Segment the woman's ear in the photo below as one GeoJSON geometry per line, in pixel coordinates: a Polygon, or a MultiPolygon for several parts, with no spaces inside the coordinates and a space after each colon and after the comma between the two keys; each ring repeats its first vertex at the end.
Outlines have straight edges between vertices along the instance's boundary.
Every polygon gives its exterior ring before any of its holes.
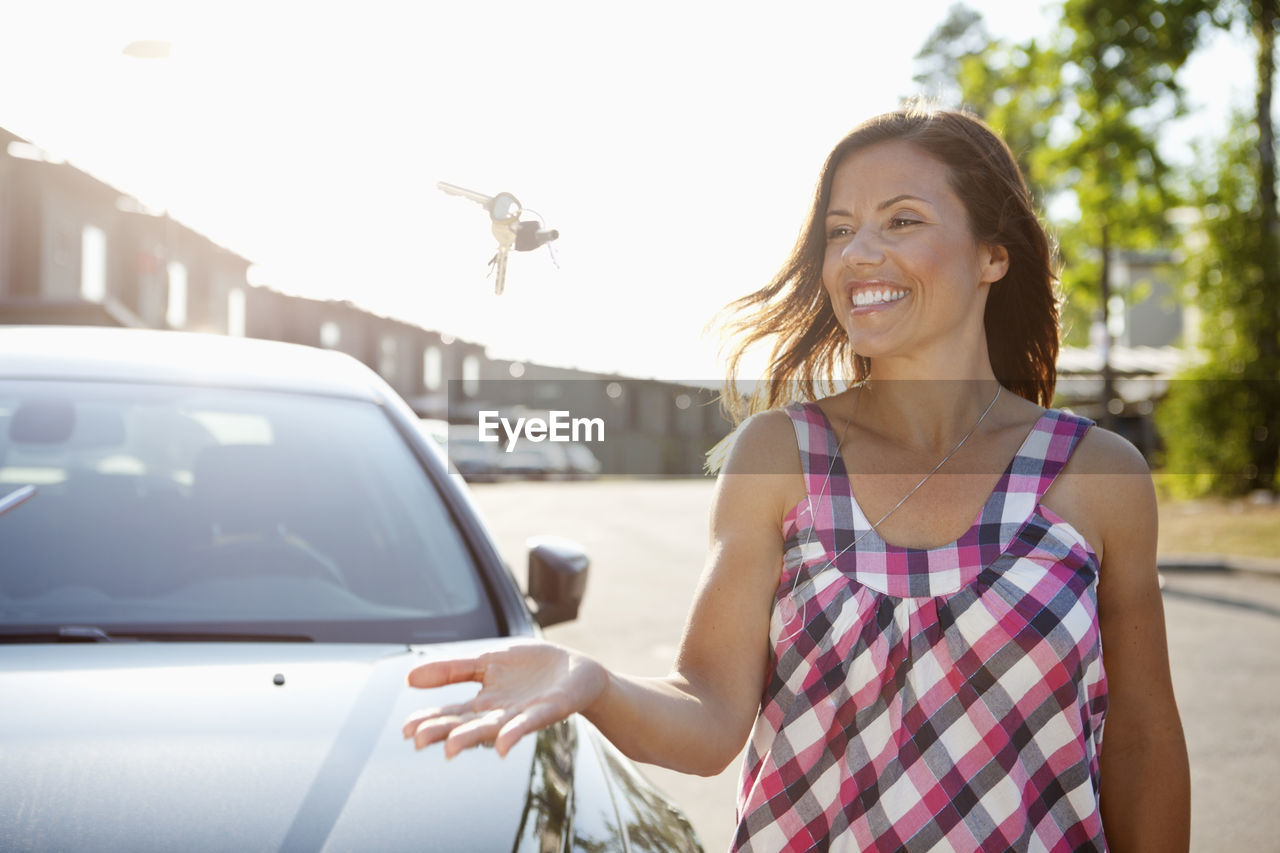
{"type": "Polygon", "coordinates": [[[981,282],[992,283],[999,281],[1007,274],[1009,267],[1009,253],[1003,245],[989,246],[983,245],[981,258],[982,264],[981,282]]]}

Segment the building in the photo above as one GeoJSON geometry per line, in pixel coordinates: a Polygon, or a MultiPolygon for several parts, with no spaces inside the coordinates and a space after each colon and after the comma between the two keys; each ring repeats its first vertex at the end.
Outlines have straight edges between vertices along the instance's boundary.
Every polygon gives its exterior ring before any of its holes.
{"type": "Polygon", "coordinates": [[[64,322],[195,329],[235,334],[242,324],[248,260],[198,234],[162,212],[150,211],[128,195],[74,168],[0,128],[0,282],[0,320],[7,322],[64,322]]]}
{"type": "Polygon", "coordinates": [[[1162,448],[1152,416],[1175,376],[1191,363],[1197,331],[1196,317],[1179,299],[1176,257],[1168,251],[1122,251],[1114,251],[1111,260],[1112,288],[1107,327],[1095,321],[1089,348],[1063,347],[1058,360],[1058,381],[1055,403],[1110,426],[1131,441],[1151,459],[1162,448]],[[1112,381],[1112,397],[1108,401],[1104,392],[1104,356],[1112,381]]]}
{"type": "Polygon", "coordinates": [[[704,453],[731,429],[708,390],[691,386],[489,359],[485,346],[367,311],[349,302],[307,299],[248,283],[251,262],[160,211],[150,210],[128,194],[81,171],[19,137],[0,128],[0,323],[115,325],[175,329],[288,341],[347,352],[377,371],[424,417],[465,424],[481,410],[569,410],[582,417],[607,417],[611,427],[596,449],[604,474],[701,476],[704,453]]]}

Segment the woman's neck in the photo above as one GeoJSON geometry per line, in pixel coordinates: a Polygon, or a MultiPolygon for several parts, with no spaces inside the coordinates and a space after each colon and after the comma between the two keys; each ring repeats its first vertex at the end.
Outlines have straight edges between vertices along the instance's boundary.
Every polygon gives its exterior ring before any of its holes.
{"type": "Polygon", "coordinates": [[[863,427],[892,437],[898,442],[925,452],[940,452],[950,449],[959,437],[969,431],[994,399],[999,388],[984,347],[980,358],[930,359],[928,364],[921,357],[872,359],[870,378],[857,393],[855,420],[863,427]]]}

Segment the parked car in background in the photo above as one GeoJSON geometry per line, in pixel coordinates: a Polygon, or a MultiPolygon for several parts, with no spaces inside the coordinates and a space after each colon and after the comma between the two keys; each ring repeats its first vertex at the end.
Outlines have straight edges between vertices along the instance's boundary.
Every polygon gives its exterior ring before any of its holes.
{"type": "Polygon", "coordinates": [[[587,446],[578,442],[533,442],[522,438],[516,441],[509,450],[504,442],[481,442],[474,424],[450,424],[445,420],[423,418],[419,422],[421,430],[441,448],[456,471],[469,483],[532,479],[596,479],[601,473],[601,462],[587,446]]]}
{"type": "Polygon", "coordinates": [[[543,443],[534,443],[522,440],[509,450],[504,450],[499,456],[499,475],[504,479],[559,480],[567,479],[570,473],[569,461],[563,447],[557,444],[543,443]]]}
{"type": "Polygon", "coordinates": [[[448,428],[448,438],[445,451],[449,459],[467,482],[494,482],[500,478],[500,467],[501,447],[496,443],[480,442],[474,426],[451,424],[448,428]]]}
{"type": "Polygon", "coordinates": [[[497,474],[499,479],[578,480],[595,479],[600,475],[601,463],[585,445],[578,443],[536,443],[521,439],[509,451],[505,450],[497,454],[497,474]]]}
{"type": "Polygon", "coordinates": [[[474,684],[418,692],[404,685],[407,671],[429,659],[476,653],[575,617],[585,586],[588,559],[574,544],[550,538],[530,542],[528,593],[519,589],[438,447],[403,401],[371,370],[340,353],[271,342],[143,330],[0,327],[0,697],[0,850],[651,850],[698,850],[688,821],[585,721],[576,716],[520,743],[504,760],[482,748],[446,762],[438,746],[417,753],[400,735],[400,723],[416,708],[465,700],[474,684]]]}
{"type": "Polygon", "coordinates": [[[586,445],[579,443],[569,443],[564,446],[569,466],[570,477],[574,479],[596,479],[601,473],[602,465],[600,461],[586,445]]]}

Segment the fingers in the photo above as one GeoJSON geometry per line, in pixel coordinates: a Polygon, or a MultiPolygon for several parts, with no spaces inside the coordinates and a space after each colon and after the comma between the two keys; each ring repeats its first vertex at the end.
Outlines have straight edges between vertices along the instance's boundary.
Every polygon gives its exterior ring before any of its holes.
{"type": "Polygon", "coordinates": [[[444,741],[445,758],[451,758],[466,749],[484,744],[492,744],[503,758],[524,736],[549,726],[564,718],[564,712],[558,705],[544,701],[518,712],[497,708],[486,711],[474,711],[463,705],[417,712],[404,724],[402,731],[405,738],[412,738],[416,749],[420,750],[436,742],[444,741]]]}
{"type": "MultiPolygon", "coordinates": [[[[405,739],[412,738],[416,749],[422,749],[431,744],[449,738],[455,730],[479,719],[478,697],[466,702],[414,712],[401,727],[405,739]]],[[[408,673],[406,680],[411,687],[426,689],[457,683],[483,680],[485,673],[485,656],[431,662],[415,668],[408,673]]],[[[471,745],[470,728],[463,728],[460,744],[471,745]]],[[[451,757],[466,746],[458,746],[451,749],[446,746],[446,756],[451,757]]]]}
{"type": "Polygon", "coordinates": [[[462,718],[457,716],[446,716],[442,717],[431,717],[426,719],[414,721],[406,725],[405,738],[413,738],[415,749],[420,750],[447,737],[450,732],[458,725],[462,718]]]}
{"type": "Polygon", "coordinates": [[[572,713],[573,706],[557,712],[548,700],[566,692],[557,682],[567,680],[571,674],[566,668],[567,656],[563,650],[544,644],[513,642],[510,646],[473,657],[431,662],[412,669],[405,679],[412,688],[427,689],[465,682],[481,682],[481,690],[470,700],[449,706],[420,710],[411,715],[402,726],[403,737],[413,740],[417,750],[443,740],[446,758],[450,758],[465,749],[484,743],[495,743],[501,733],[500,754],[505,755],[523,735],[544,727],[572,713]]]}
{"type": "Polygon", "coordinates": [[[543,702],[531,706],[509,718],[496,733],[494,744],[496,750],[502,758],[513,748],[524,735],[540,730],[557,722],[565,716],[561,709],[550,703],[543,702]]]}
{"type": "Polygon", "coordinates": [[[466,749],[494,741],[499,731],[511,716],[509,712],[500,709],[496,709],[476,716],[454,727],[445,739],[444,746],[445,758],[451,758],[466,749]]]}
{"type": "Polygon", "coordinates": [[[481,658],[464,658],[458,659],[432,662],[416,667],[408,673],[407,682],[412,687],[425,689],[463,682],[483,680],[485,668],[481,658]]]}
{"type": "Polygon", "coordinates": [[[437,711],[419,712],[411,717],[403,727],[404,737],[413,739],[415,748],[420,750],[443,739],[446,758],[451,758],[465,749],[494,741],[498,733],[512,716],[512,712],[500,708],[482,712],[441,709],[437,711]]]}
{"type": "Polygon", "coordinates": [[[402,727],[402,732],[405,738],[411,737],[424,722],[447,718],[459,718],[473,713],[477,710],[474,700],[471,701],[438,707],[421,709],[413,712],[406,719],[402,727]]]}

